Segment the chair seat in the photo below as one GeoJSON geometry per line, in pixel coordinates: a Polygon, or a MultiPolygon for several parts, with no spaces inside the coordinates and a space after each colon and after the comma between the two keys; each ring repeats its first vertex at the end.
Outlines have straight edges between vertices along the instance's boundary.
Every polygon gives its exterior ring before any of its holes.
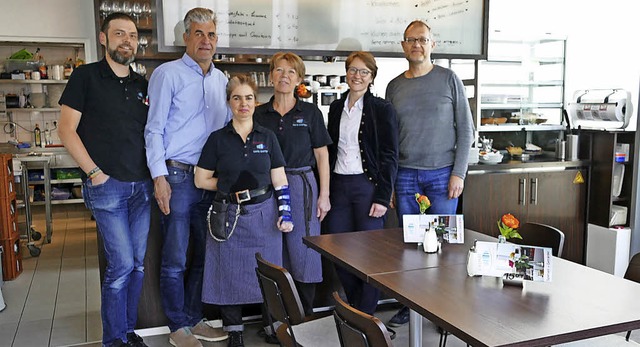
{"type": "Polygon", "coordinates": [[[328,316],[323,318],[318,319],[303,323],[293,326],[293,329],[297,342],[304,347],[317,347],[340,346],[338,335],[336,333],[336,325],[333,316],[328,316]]]}

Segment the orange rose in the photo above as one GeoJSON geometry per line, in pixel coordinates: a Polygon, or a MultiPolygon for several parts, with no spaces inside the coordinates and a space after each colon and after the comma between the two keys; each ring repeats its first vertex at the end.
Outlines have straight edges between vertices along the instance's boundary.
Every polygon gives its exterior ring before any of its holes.
{"type": "Polygon", "coordinates": [[[503,215],[501,219],[502,223],[506,226],[513,229],[517,229],[519,226],[519,221],[516,217],[509,213],[506,213],[508,214],[503,215]]]}
{"type": "Polygon", "coordinates": [[[431,206],[430,200],[429,200],[427,196],[416,193],[415,195],[415,199],[417,202],[419,206],[420,212],[421,214],[425,214],[427,209],[431,206]]]}

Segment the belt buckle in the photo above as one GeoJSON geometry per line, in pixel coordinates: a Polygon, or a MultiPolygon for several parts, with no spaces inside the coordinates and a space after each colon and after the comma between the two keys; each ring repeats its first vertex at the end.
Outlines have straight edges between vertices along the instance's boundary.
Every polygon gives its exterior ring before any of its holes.
{"type": "Polygon", "coordinates": [[[235,192],[235,194],[236,200],[238,204],[251,200],[251,197],[249,189],[245,189],[245,190],[235,192]]]}

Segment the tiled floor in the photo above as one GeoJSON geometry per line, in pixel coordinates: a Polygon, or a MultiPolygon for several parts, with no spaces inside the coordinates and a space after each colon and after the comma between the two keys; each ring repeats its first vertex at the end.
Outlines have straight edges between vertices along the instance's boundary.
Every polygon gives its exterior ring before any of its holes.
{"type": "MultiPolygon", "coordinates": [[[[0,345],[9,346],[59,346],[82,342],[99,340],[101,335],[99,275],[97,253],[95,223],[90,220],[90,214],[80,205],[72,206],[56,206],[53,221],[53,234],[52,243],[42,246],[40,257],[30,257],[28,251],[23,251],[23,272],[15,280],[5,282],[2,291],[7,307],[0,314],[0,345]],[[4,344],[7,340],[14,343],[4,344]]],[[[34,214],[34,228],[45,235],[43,213],[36,208],[34,214]]]]}
{"type": "MultiPolygon", "coordinates": [[[[0,346],[31,347],[86,346],[100,347],[101,332],[99,276],[95,224],[90,218],[90,214],[80,205],[54,207],[52,243],[44,245],[40,257],[29,257],[29,252],[23,252],[23,272],[16,280],[5,282],[2,291],[7,306],[0,314],[0,346]]],[[[601,338],[564,345],[573,347],[584,346],[604,347],[615,346],[639,346],[636,342],[625,342],[622,333],[601,338]]],[[[170,347],[165,327],[138,331],[148,345],[154,347],[170,347]]],[[[274,346],[264,343],[256,334],[260,324],[248,321],[245,332],[245,345],[259,347],[274,346]]],[[[424,319],[423,346],[437,346],[439,336],[433,324],[424,319]]],[[[408,325],[397,329],[397,338],[393,341],[395,346],[408,346],[408,325]]],[[[318,346],[327,346],[322,342],[328,331],[332,333],[336,330],[330,319],[318,330],[318,346]]],[[[386,305],[379,310],[377,315],[385,323],[395,312],[395,307],[386,305]]],[[[36,229],[44,234],[43,212],[36,211],[34,224],[36,229]]],[[[458,339],[450,335],[446,344],[450,347],[466,346],[458,339]]],[[[226,342],[202,343],[210,347],[226,347],[226,342]]],[[[632,339],[640,341],[640,330],[632,335],[632,339]]]]}

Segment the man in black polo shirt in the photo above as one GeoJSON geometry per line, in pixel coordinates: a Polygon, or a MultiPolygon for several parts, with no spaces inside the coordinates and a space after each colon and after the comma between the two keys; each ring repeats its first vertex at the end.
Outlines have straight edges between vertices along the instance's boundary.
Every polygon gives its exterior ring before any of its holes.
{"type": "Polygon", "coordinates": [[[64,145],[85,173],[83,188],[83,195],[86,205],[94,215],[103,244],[107,265],[102,285],[101,302],[101,312],[103,327],[102,346],[146,346],[141,337],[135,334],[134,329],[136,323],[138,302],[142,287],[144,272],[143,261],[145,256],[150,220],[150,201],[154,189],[146,163],[145,146],[143,133],[147,117],[147,81],[128,66],[134,59],[138,44],[138,33],[133,19],[124,13],[113,13],[106,18],[100,32],[100,43],[108,50],[105,58],[99,62],[81,66],[74,71],[59,102],[62,107],[59,128],[59,135],[64,145]]]}

